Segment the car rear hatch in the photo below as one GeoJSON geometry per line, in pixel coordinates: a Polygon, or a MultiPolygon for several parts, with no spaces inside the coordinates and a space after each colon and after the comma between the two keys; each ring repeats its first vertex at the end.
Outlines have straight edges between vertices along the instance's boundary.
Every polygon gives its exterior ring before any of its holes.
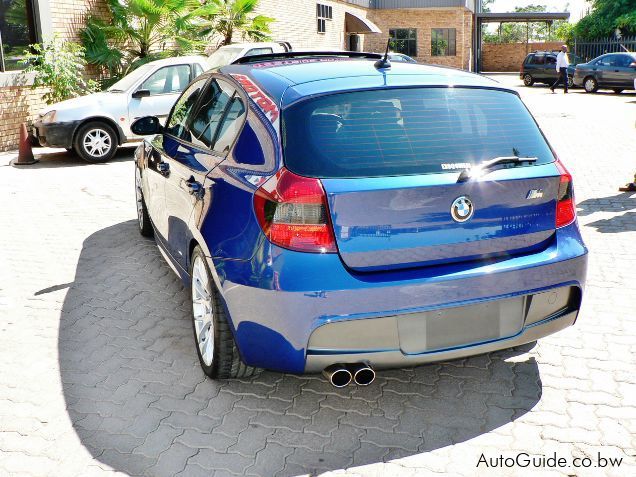
{"type": "Polygon", "coordinates": [[[504,90],[459,88],[407,88],[333,94],[305,101],[284,112],[284,150],[286,168],[302,176],[320,178],[327,195],[329,211],[339,254],[349,268],[360,271],[372,271],[448,263],[530,252],[547,246],[555,231],[556,207],[562,175],[554,162],[554,156],[529,112],[515,94],[504,90]],[[517,163],[510,160],[465,180],[459,180],[462,171],[498,157],[517,157],[517,163]]]}

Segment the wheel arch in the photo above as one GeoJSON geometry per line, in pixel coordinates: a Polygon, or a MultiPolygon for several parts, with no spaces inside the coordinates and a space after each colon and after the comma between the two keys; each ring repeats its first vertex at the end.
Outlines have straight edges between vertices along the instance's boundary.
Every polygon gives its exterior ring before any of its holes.
{"type": "Polygon", "coordinates": [[[119,146],[125,142],[125,137],[124,133],[122,129],[113,119],[106,116],[92,116],[84,119],[78,123],[73,132],[72,143],[74,144],[79,130],[85,125],[91,122],[100,122],[108,125],[113,128],[117,136],[117,145],[119,146]]]}

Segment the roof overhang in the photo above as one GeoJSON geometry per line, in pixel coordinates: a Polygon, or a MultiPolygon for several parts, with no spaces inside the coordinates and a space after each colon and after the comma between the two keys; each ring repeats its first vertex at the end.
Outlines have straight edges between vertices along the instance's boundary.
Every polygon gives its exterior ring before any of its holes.
{"type": "Polygon", "coordinates": [[[347,11],[345,13],[345,29],[347,33],[370,34],[378,34],[382,31],[372,22],[368,19],[351,12],[347,11]]]}
{"type": "Polygon", "coordinates": [[[559,20],[567,20],[571,17],[569,12],[554,13],[540,12],[511,12],[509,13],[479,13],[475,16],[483,23],[492,23],[515,22],[547,22],[559,20]]]}

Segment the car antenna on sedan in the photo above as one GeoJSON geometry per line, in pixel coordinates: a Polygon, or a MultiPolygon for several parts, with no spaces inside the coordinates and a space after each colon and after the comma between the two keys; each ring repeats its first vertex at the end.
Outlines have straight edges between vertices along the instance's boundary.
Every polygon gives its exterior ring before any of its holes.
{"type": "Polygon", "coordinates": [[[380,69],[391,68],[391,64],[388,58],[389,49],[391,41],[390,37],[387,42],[386,50],[384,56],[379,60],[374,63],[374,66],[378,69],[380,69]]]}

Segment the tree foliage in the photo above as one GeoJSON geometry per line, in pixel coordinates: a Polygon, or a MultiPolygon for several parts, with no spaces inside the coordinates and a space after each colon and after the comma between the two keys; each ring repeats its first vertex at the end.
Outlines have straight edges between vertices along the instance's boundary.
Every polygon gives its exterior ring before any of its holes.
{"type": "Polygon", "coordinates": [[[241,34],[243,40],[249,40],[258,42],[269,40],[271,32],[269,26],[275,19],[262,15],[254,15],[259,0],[207,0],[214,7],[215,11],[210,17],[210,31],[221,38],[218,46],[228,45],[233,42],[235,34],[241,34]]]}
{"type": "MultiPolygon", "coordinates": [[[[502,23],[496,32],[484,31],[483,36],[484,42],[489,43],[515,43],[528,41],[539,41],[566,40],[569,31],[568,22],[564,20],[560,20],[549,23],[545,22],[532,22],[502,23]]],[[[513,12],[546,12],[548,8],[544,5],[536,4],[532,4],[524,7],[515,7],[513,12]]]]}
{"type": "Polygon", "coordinates": [[[620,29],[623,35],[636,35],[636,0],[593,0],[591,12],[577,23],[574,29],[574,33],[577,38],[588,39],[593,39],[606,38],[614,35],[616,29],[620,29]]]}
{"type": "Polygon", "coordinates": [[[47,91],[43,96],[47,104],[51,104],[95,91],[97,86],[95,82],[90,80],[86,81],[83,77],[83,73],[86,66],[86,61],[84,57],[84,50],[81,45],[73,42],[63,41],[56,36],[46,40],[41,44],[30,45],[30,49],[22,63],[26,66],[24,74],[34,73],[34,79],[33,88],[42,87],[47,87],[47,91]]]}
{"type": "Polygon", "coordinates": [[[118,77],[126,74],[135,67],[146,62],[166,57],[202,51],[206,45],[206,37],[201,33],[205,27],[205,18],[214,11],[214,7],[207,4],[202,4],[197,0],[107,0],[111,18],[107,20],[91,15],[87,20],[86,25],[80,34],[88,62],[105,68],[111,77],[118,77]]]}

